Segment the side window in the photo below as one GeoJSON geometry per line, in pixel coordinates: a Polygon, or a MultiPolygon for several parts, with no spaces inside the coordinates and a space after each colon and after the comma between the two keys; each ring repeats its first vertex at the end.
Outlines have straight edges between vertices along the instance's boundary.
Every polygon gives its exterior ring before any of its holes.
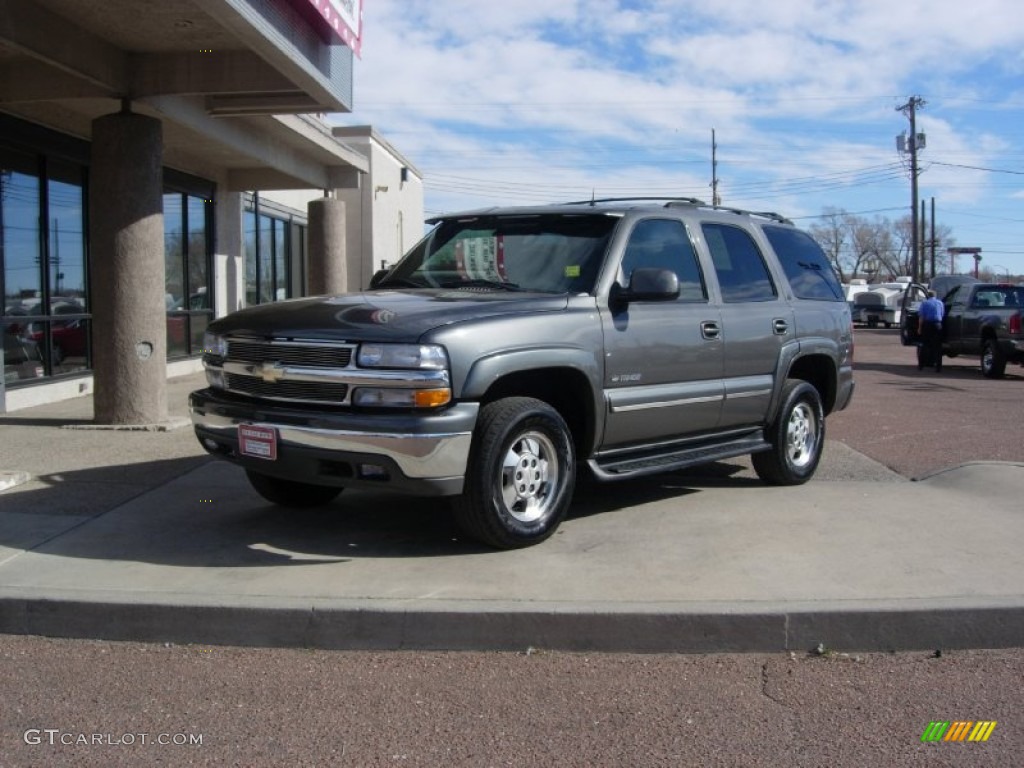
{"type": "Polygon", "coordinates": [[[722,294],[723,302],[745,302],[774,300],[777,294],[757,245],[746,231],[738,227],[713,223],[703,223],[702,231],[712,257],[722,294]]]}
{"type": "Polygon", "coordinates": [[[676,273],[680,288],[680,301],[707,301],[706,292],[694,250],[685,227],[681,221],[668,219],[646,219],[637,223],[630,235],[622,262],[622,278],[626,285],[633,271],[639,267],[669,269],[676,273]]]}
{"type": "Polygon", "coordinates": [[[794,228],[778,226],[764,226],[763,231],[778,257],[779,261],[796,297],[802,299],[836,301],[844,301],[843,290],[825,254],[815,240],[806,233],[794,228]]]}

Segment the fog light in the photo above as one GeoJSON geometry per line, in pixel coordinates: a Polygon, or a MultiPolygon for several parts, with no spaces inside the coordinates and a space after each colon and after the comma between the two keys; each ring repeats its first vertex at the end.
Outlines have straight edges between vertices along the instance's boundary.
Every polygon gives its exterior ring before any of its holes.
{"type": "Polygon", "coordinates": [[[203,438],[202,443],[205,449],[210,452],[219,452],[220,448],[219,444],[213,440],[209,438],[203,438]]]}
{"type": "Polygon", "coordinates": [[[362,479],[375,480],[385,480],[389,479],[389,475],[387,471],[383,466],[371,464],[360,464],[358,467],[359,477],[362,479]]]}

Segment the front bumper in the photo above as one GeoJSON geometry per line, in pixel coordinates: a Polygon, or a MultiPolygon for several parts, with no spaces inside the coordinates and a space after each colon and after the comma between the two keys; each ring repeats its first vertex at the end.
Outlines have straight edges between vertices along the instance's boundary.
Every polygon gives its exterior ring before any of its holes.
{"type": "Polygon", "coordinates": [[[301,482],[337,486],[388,489],[416,495],[442,496],[462,493],[472,434],[479,408],[477,403],[461,403],[440,412],[426,415],[319,411],[244,400],[208,388],[191,393],[189,400],[190,411],[197,438],[207,451],[257,472],[301,482]],[[238,426],[242,424],[275,429],[277,436],[277,458],[271,461],[239,454],[238,426]]]}

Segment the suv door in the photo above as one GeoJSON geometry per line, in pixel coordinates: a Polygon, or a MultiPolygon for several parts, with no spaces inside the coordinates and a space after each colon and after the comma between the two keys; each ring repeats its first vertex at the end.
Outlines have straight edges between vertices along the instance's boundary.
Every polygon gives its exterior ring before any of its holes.
{"type": "Polygon", "coordinates": [[[704,221],[701,226],[702,235],[713,264],[721,296],[722,332],[724,341],[723,380],[725,395],[720,422],[722,427],[763,424],[768,412],[783,343],[794,337],[794,318],[792,308],[781,298],[761,251],[750,232],[741,226],[704,221]]]}
{"type": "Polygon", "coordinates": [[[677,273],[680,289],[679,297],[669,301],[632,301],[624,305],[610,297],[607,311],[602,312],[605,352],[604,388],[607,412],[603,446],[612,447],[660,440],[712,430],[717,426],[723,397],[722,374],[722,347],[719,310],[709,302],[706,284],[685,225],[678,219],[650,218],[637,221],[630,233],[619,268],[616,290],[628,287],[631,274],[639,267],[669,269],[677,273]]]}

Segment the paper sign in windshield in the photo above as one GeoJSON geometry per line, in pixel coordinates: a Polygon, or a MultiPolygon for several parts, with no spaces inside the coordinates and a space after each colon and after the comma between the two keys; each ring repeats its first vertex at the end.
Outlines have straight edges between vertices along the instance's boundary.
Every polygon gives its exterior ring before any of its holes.
{"type": "Polygon", "coordinates": [[[504,245],[502,235],[490,237],[477,237],[460,240],[455,246],[455,254],[458,273],[466,280],[481,280],[493,282],[507,282],[504,260],[504,245]]]}

